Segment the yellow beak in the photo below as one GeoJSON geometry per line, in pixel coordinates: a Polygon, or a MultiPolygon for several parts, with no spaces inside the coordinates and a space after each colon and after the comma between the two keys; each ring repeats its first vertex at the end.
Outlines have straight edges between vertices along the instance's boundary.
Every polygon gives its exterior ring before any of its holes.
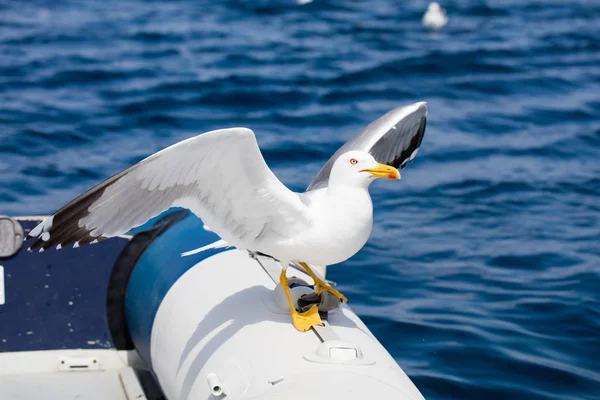
{"type": "Polygon", "coordinates": [[[400,179],[400,175],[399,171],[395,168],[391,166],[383,164],[379,164],[377,168],[361,170],[361,172],[370,172],[373,176],[377,177],[381,177],[395,180],[396,179],[400,179]]]}

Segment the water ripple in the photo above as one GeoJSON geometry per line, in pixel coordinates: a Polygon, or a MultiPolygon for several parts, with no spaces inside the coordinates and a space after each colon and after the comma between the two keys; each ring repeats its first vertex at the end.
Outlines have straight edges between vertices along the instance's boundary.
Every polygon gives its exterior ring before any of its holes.
{"type": "Polygon", "coordinates": [[[372,188],[376,216],[372,239],[360,253],[328,274],[350,298],[354,308],[428,398],[551,399],[597,398],[600,388],[600,362],[593,352],[600,347],[600,245],[600,54],[600,6],[592,1],[510,1],[494,4],[471,0],[444,4],[451,18],[448,28],[437,35],[423,31],[419,22],[427,2],[317,0],[304,6],[277,0],[206,2],[51,2],[36,0],[25,3],[0,2],[0,214],[48,214],[90,186],[165,146],[205,130],[242,125],[254,129],[268,162],[283,182],[301,191],[330,154],[353,133],[394,106],[421,100],[429,101],[428,129],[418,159],[405,170],[400,185],[378,182],[372,188]]]}

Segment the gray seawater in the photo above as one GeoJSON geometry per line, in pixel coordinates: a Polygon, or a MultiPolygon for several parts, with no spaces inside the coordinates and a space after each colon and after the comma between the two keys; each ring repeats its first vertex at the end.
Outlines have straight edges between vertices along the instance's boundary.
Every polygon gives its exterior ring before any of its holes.
{"type": "Polygon", "coordinates": [[[284,183],[302,191],[333,151],[359,129],[393,107],[425,99],[429,104],[428,128],[417,160],[403,171],[402,182],[378,182],[372,186],[376,221],[371,241],[355,258],[329,269],[329,276],[350,299],[352,305],[428,399],[466,398],[507,399],[599,399],[600,391],[600,3],[596,1],[442,1],[450,17],[448,28],[437,34],[426,32],[419,23],[427,2],[317,0],[301,7],[292,1],[38,1],[19,2],[0,0],[0,214],[48,214],[86,189],[153,152],[182,139],[212,129],[243,125],[255,130],[266,159],[284,183]]]}

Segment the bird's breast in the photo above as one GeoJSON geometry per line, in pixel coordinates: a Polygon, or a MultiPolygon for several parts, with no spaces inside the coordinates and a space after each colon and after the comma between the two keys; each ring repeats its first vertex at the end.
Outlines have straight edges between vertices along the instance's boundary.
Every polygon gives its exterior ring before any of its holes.
{"type": "Polygon", "coordinates": [[[342,262],[351,257],[363,247],[369,238],[372,228],[372,203],[367,191],[366,196],[361,193],[327,199],[320,208],[314,220],[316,221],[314,228],[306,231],[302,239],[307,249],[310,248],[308,259],[303,261],[318,265],[330,265],[342,262]]]}

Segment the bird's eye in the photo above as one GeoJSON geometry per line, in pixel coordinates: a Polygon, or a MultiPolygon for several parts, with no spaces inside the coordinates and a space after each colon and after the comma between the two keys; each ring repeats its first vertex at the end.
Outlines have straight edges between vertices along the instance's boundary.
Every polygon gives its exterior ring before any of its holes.
{"type": "Polygon", "coordinates": [[[358,164],[358,160],[354,159],[356,158],[351,158],[353,159],[350,159],[350,163],[353,165],[354,165],[358,164]]]}

